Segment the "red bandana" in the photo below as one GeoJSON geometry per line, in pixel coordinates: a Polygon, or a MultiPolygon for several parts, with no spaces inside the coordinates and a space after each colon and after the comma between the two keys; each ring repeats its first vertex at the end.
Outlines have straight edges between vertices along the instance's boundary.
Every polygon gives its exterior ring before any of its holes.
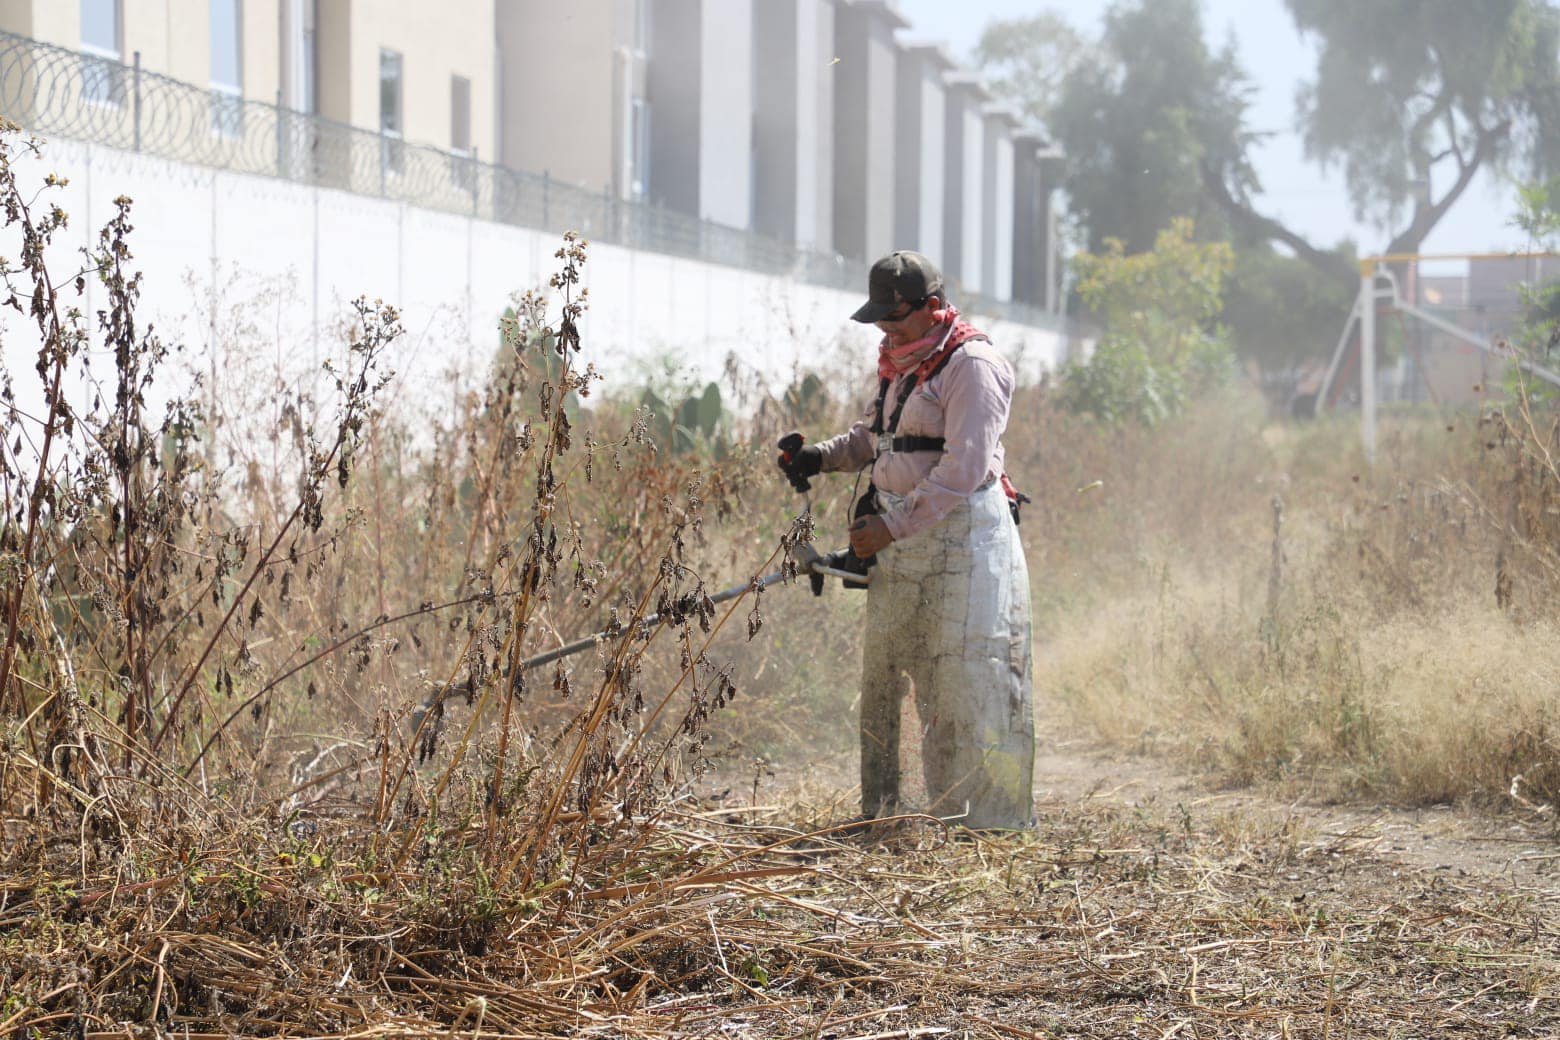
{"type": "Polygon", "coordinates": [[[959,320],[959,311],[954,305],[950,304],[932,313],[936,322],[926,335],[912,342],[897,346],[891,345],[886,335],[880,343],[878,369],[880,378],[891,379],[912,369],[918,370],[918,382],[935,367],[944,355],[972,336],[982,335],[973,325],[959,320]]]}

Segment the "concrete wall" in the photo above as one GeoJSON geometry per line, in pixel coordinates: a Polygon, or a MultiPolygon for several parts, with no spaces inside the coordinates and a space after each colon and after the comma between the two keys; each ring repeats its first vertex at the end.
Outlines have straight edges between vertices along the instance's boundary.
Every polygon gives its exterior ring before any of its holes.
{"type": "Polygon", "coordinates": [[[1032,306],[1045,306],[1045,285],[1043,278],[1045,255],[1045,228],[1042,222],[1043,215],[1041,163],[1037,155],[1044,142],[1032,135],[1019,135],[1014,138],[1014,236],[1013,243],[1012,298],[1032,306]]]}
{"type": "Polygon", "coordinates": [[[1061,156],[1050,143],[1036,133],[1019,133],[1014,138],[1014,250],[1012,270],[1014,299],[1047,311],[1055,311],[1059,304],[1055,266],[1054,181],[1060,170],[1061,156]]]}
{"type": "Polygon", "coordinates": [[[897,49],[893,33],[908,24],[886,0],[858,0],[841,6],[836,15],[835,132],[834,250],[848,256],[871,260],[895,249],[895,167],[898,160],[896,121],[897,49]]]}
{"type": "MultiPolygon", "coordinates": [[[[163,0],[157,4],[140,0],[123,0],[121,7],[122,60],[129,65],[139,50],[142,69],[206,87],[211,81],[209,0],[163,0]]],[[[240,33],[242,90],[246,98],[274,102],[280,81],[280,0],[242,0],[240,33]]],[[[81,46],[80,0],[0,0],[0,28],[73,50],[81,46]]]]}
{"type": "Polygon", "coordinates": [[[834,138],[836,0],[817,0],[803,9],[801,18],[802,42],[799,57],[806,71],[811,60],[811,75],[800,80],[801,106],[798,134],[799,148],[811,147],[811,161],[803,157],[803,175],[798,186],[798,244],[810,246],[822,252],[834,250],[833,231],[835,163],[834,138]]]}
{"type": "Polygon", "coordinates": [[[983,253],[984,121],[981,110],[990,97],[978,78],[968,74],[952,74],[946,77],[945,212],[943,244],[945,259],[942,269],[956,291],[982,292],[984,288],[982,268],[983,253]]]}
{"type": "MultiPolygon", "coordinates": [[[[494,157],[496,63],[493,33],[496,0],[442,0],[438,4],[400,0],[318,0],[318,107],[325,116],[373,131],[379,128],[379,48],[399,50],[403,57],[404,138],[410,142],[449,148],[452,141],[451,76],[463,76],[471,83],[471,136],[480,156],[494,157]]],[[[122,7],[123,62],[140,52],[142,68],[202,87],[211,84],[210,0],[124,0],[122,7]]],[[[273,103],[283,85],[283,0],[242,0],[241,73],[244,97],[273,103]]],[[[80,6],[77,0],[0,0],[0,27],[74,50],[81,44],[80,6]]]]}
{"type": "Polygon", "coordinates": [[[632,15],[632,0],[594,0],[590,3],[558,3],[553,0],[497,0],[496,7],[500,78],[500,163],[515,169],[548,173],[553,178],[599,191],[617,187],[622,145],[623,94],[619,50],[631,43],[628,20],[632,15]]]}
{"type": "Polygon", "coordinates": [[[652,202],[692,216],[700,213],[700,160],[702,29],[701,0],[655,0],[652,10],[650,56],[646,73],[646,91],[651,113],[649,198],[652,202]]]}
{"type": "Polygon", "coordinates": [[[762,0],[754,4],[754,170],[753,230],[816,250],[827,250],[831,239],[833,170],[832,161],[833,3],[829,0],[762,0]]]}
{"type": "MultiPolygon", "coordinates": [[[[513,294],[544,285],[555,266],[555,236],[290,182],[190,167],[155,158],[65,141],[53,141],[41,159],[17,162],[22,183],[39,183],[50,170],[70,178],[69,188],[45,196],[70,212],[71,224],[50,255],[58,270],[76,270],[82,248],[112,214],[112,199],[124,193],[134,199],[134,264],[145,273],[140,320],[153,322],[164,341],[185,346],[194,369],[220,376],[256,364],[295,374],[313,371],[339,348],[338,332],[353,297],[380,298],[400,306],[407,333],[385,361],[397,374],[391,395],[428,408],[441,401],[449,370],[481,371],[497,346],[496,321],[513,294]]],[[[584,355],[607,375],[606,390],[626,390],[670,364],[694,380],[720,379],[728,361],[772,387],[785,386],[798,367],[857,372],[868,387],[877,334],[847,319],[865,294],[824,289],[741,270],[593,243],[584,276],[592,302],[583,323],[584,355]]],[[[1030,381],[1062,356],[1063,343],[1056,333],[974,316],[1030,381]]],[[[0,318],[5,365],[16,377],[24,408],[36,346],[26,318],[7,310],[0,318]]],[[[102,289],[89,284],[81,309],[89,314],[105,304],[102,289]]],[[[0,239],[0,254],[16,256],[17,243],[0,239]]]]}
{"type": "Polygon", "coordinates": [[[754,166],[753,157],[754,68],[753,11],[751,0],[703,0],[701,14],[699,154],[699,217],[732,227],[746,229],[751,228],[754,166]]]}
{"type": "MultiPolygon", "coordinates": [[[[460,74],[471,82],[471,139],[480,156],[494,157],[496,48],[494,38],[495,0],[442,0],[438,3],[408,3],[404,0],[350,0],[346,68],[337,71],[347,76],[345,113],[325,110],[325,114],[360,127],[377,130],[380,124],[379,57],[381,48],[399,51],[403,59],[404,138],[409,142],[449,149],[451,142],[451,76],[460,74]]],[[[327,11],[343,0],[325,0],[319,5],[322,23],[327,11]]],[[[322,56],[320,67],[322,81],[333,71],[322,56]]]]}
{"type": "Polygon", "coordinates": [[[897,77],[897,148],[894,247],[916,249],[940,263],[943,254],[946,109],[943,75],[954,65],[942,47],[925,45],[905,46],[899,57],[897,77]]]}
{"type": "Polygon", "coordinates": [[[1012,136],[1017,120],[1006,108],[987,108],[984,113],[983,189],[982,196],[982,265],[984,292],[1000,300],[1012,299],[1014,185],[1014,165],[1012,136]]]}

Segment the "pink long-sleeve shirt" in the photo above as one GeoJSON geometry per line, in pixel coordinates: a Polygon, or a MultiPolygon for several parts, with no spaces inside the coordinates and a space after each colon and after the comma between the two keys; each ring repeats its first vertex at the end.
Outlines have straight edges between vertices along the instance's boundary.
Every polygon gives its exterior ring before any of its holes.
{"type": "MultiPolygon", "coordinates": [[[[903,503],[880,514],[895,541],[911,537],[933,526],[983,484],[1002,475],[1005,455],[1001,441],[1009,416],[1014,383],[1013,368],[988,342],[966,340],[938,374],[911,392],[894,436],[944,437],[944,452],[884,452],[873,465],[877,439],[869,430],[876,413],[876,381],[860,418],[846,432],[819,443],[823,471],[853,471],[873,463],[872,479],[877,488],[904,496],[903,503]]],[[[909,373],[894,378],[884,404],[884,421],[887,425],[909,373]]]]}

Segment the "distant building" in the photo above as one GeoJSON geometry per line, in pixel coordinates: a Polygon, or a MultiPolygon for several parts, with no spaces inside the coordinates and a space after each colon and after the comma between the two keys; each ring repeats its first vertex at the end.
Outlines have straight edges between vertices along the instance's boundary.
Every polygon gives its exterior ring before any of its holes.
{"type": "Polygon", "coordinates": [[[897,247],[912,248],[938,259],[944,256],[945,185],[946,175],[945,148],[947,115],[945,74],[957,66],[944,48],[934,44],[914,44],[905,46],[899,57],[898,79],[897,146],[905,161],[897,162],[895,240],[897,247]]]}
{"type": "MultiPolygon", "coordinates": [[[[135,151],[150,120],[174,124],[206,109],[213,139],[244,142],[237,168],[542,227],[578,220],[590,234],[777,273],[806,267],[814,279],[839,279],[892,248],[918,248],[940,261],[957,294],[1055,312],[1058,300],[1051,198],[1058,156],[940,46],[898,39],[911,25],[890,0],[362,0],[0,0],[0,30],[69,50],[48,60],[71,70],[83,106],[138,106],[135,120],[99,120],[102,143],[135,151]],[[141,111],[141,77],[178,80],[184,107],[176,118],[141,111]]],[[[217,162],[223,149],[211,148],[198,161],[217,162]]]]}
{"type": "Polygon", "coordinates": [[[813,250],[830,251],[833,243],[834,181],[835,1],[831,0],[759,0],[754,6],[754,128],[755,148],[753,231],[813,250]]]}
{"type": "Polygon", "coordinates": [[[889,0],[858,0],[840,6],[836,18],[834,162],[834,249],[849,256],[872,259],[894,249],[896,166],[904,157],[898,151],[896,91],[898,87],[896,31],[909,25],[889,0]]]}
{"type": "MultiPolygon", "coordinates": [[[[288,109],[383,133],[391,139],[430,144],[457,154],[495,157],[495,0],[442,0],[437,4],[392,0],[172,0],[163,4],[128,0],[0,0],[0,29],[210,89],[213,132],[231,132],[241,99],[281,105],[288,109]]],[[[86,93],[109,105],[123,103],[126,87],[117,75],[101,74],[94,86],[89,71],[86,93]]]]}
{"type": "Polygon", "coordinates": [[[500,85],[498,108],[499,161],[510,168],[543,173],[560,181],[633,201],[647,197],[649,186],[649,136],[651,115],[647,97],[646,70],[650,44],[650,0],[594,0],[588,3],[559,3],[552,0],[497,0],[495,32],[500,85]]]}
{"type": "Polygon", "coordinates": [[[980,78],[970,73],[951,73],[946,78],[946,117],[944,142],[945,188],[943,253],[943,272],[966,292],[980,292],[983,284],[984,230],[984,208],[982,194],[984,189],[985,123],[982,111],[991,98],[980,78]]]}
{"type": "Polygon", "coordinates": [[[1013,296],[1014,220],[1014,152],[1013,135],[1020,122],[1015,111],[1006,106],[990,106],[984,110],[983,178],[981,197],[983,291],[999,299],[1008,300],[1013,296]]]}

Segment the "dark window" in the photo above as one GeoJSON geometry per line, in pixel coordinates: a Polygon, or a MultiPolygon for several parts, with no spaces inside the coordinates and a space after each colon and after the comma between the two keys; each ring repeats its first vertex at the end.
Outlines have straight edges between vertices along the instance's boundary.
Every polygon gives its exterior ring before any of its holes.
{"type": "Polygon", "coordinates": [[[380,129],[382,136],[382,168],[389,173],[400,173],[404,165],[404,150],[400,139],[404,132],[402,54],[388,49],[380,49],[380,129]]]}

